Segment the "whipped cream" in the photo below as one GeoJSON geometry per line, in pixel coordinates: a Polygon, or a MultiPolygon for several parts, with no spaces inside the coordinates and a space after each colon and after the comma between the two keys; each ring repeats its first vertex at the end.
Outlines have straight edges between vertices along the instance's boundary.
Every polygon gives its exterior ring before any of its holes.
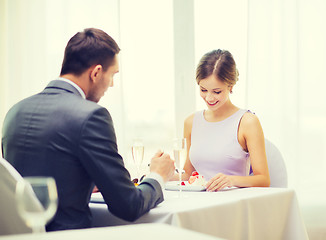
{"type": "Polygon", "coordinates": [[[188,181],[188,182],[190,185],[201,186],[205,186],[207,182],[202,175],[197,175],[193,176],[190,176],[190,177],[188,181]]]}

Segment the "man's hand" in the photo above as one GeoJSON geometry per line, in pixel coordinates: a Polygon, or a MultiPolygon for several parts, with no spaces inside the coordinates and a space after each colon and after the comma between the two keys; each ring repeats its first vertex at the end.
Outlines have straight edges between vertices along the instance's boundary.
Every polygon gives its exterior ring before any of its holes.
{"type": "Polygon", "coordinates": [[[175,170],[174,161],[170,158],[169,154],[166,154],[161,151],[158,151],[151,160],[150,169],[151,172],[155,172],[161,175],[165,183],[166,182],[173,176],[175,170]]]}

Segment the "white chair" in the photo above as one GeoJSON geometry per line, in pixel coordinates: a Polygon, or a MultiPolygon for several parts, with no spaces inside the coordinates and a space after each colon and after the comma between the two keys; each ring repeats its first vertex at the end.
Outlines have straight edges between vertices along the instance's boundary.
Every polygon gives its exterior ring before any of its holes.
{"type": "MultiPolygon", "coordinates": [[[[268,165],[270,177],[270,187],[275,187],[286,188],[288,185],[287,171],[286,168],[282,155],[277,147],[271,142],[267,139],[265,139],[265,147],[268,165]]],[[[250,169],[250,175],[252,175],[252,171],[250,169]]]]}
{"type": "MultiPolygon", "coordinates": [[[[0,235],[16,234],[23,233],[28,233],[32,232],[32,229],[28,227],[25,223],[21,218],[18,213],[16,205],[15,196],[16,185],[18,181],[22,179],[22,177],[10,163],[4,159],[0,158],[0,219],[0,235]]],[[[39,208],[39,202],[33,202],[31,199],[31,204],[35,204],[36,207],[39,208]]]]}
{"type": "Polygon", "coordinates": [[[288,184],[287,172],[284,160],[281,153],[277,147],[271,142],[269,140],[265,139],[265,146],[268,165],[269,169],[270,179],[270,187],[278,187],[285,188],[289,185],[288,184]]]}

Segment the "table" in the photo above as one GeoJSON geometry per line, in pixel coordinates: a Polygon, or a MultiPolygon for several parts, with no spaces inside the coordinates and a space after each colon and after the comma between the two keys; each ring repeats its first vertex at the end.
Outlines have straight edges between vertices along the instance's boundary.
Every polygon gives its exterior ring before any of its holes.
{"type": "MultiPolygon", "coordinates": [[[[183,192],[179,198],[177,191],[164,191],[165,201],[137,220],[132,224],[145,223],[164,223],[227,239],[288,239],[308,239],[307,233],[298,204],[295,191],[290,189],[280,188],[239,188],[216,192],[183,192]]],[[[108,226],[125,225],[130,223],[114,216],[108,211],[106,204],[91,203],[90,205],[94,218],[93,224],[95,227],[108,226]]]]}
{"type": "Polygon", "coordinates": [[[24,234],[14,235],[0,236],[0,240],[70,240],[78,239],[79,240],[88,240],[92,239],[101,240],[127,240],[125,239],[134,240],[166,240],[170,239],[205,240],[216,240],[221,239],[195,232],[167,225],[168,224],[139,224],[135,225],[121,226],[115,227],[97,228],[77,230],[69,230],[37,234],[24,234]]]}

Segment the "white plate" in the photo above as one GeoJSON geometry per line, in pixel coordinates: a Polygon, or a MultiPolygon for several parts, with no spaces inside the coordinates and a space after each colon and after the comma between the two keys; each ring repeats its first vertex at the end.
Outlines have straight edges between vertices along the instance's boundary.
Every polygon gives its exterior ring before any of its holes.
{"type": "MultiPolygon", "coordinates": [[[[182,189],[182,191],[204,191],[207,189],[203,186],[190,185],[187,181],[184,181],[185,185],[181,185],[182,189]]],[[[165,184],[165,190],[167,190],[178,191],[180,188],[179,181],[170,181],[165,184]]]]}

